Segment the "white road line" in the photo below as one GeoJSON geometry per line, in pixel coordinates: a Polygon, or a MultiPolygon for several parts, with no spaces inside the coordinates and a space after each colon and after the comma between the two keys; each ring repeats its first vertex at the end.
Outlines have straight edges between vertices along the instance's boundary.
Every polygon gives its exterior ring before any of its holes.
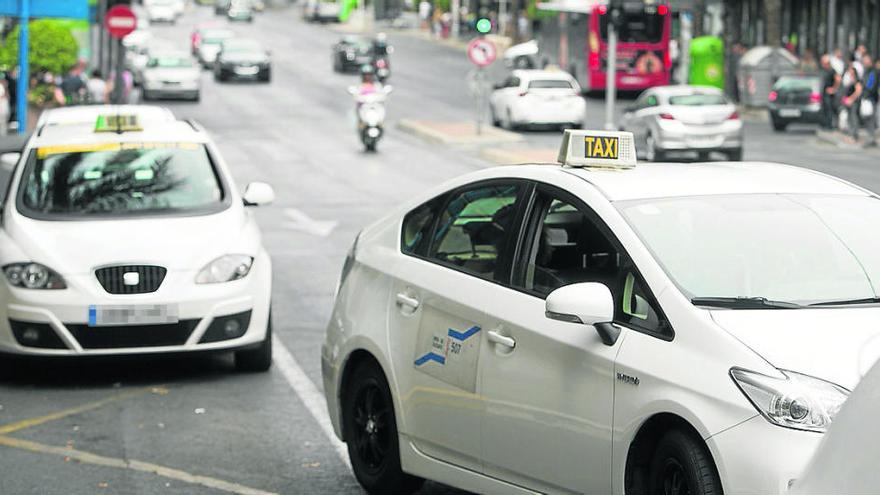
{"type": "Polygon", "coordinates": [[[278,369],[306,407],[321,429],[338,455],[346,466],[350,467],[347,448],[336,436],[326,409],[325,397],[308,377],[292,355],[278,337],[273,337],[273,365],[278,369]]]}

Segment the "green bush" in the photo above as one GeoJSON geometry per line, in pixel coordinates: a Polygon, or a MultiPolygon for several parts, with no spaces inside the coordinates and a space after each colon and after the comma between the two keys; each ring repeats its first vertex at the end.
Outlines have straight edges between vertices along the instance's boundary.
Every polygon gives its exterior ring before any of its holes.
{"type": "MultiPolygon", "coordinates": [[[[56,21],[49,19],[43,19],[30,22],[30,34],[29,45],[30,49],[29,64],[31,73],[44,72],[50,72],[54,74],[64,74],[77,63],[78,49],[76,40],[71,33],[69,28],[61,25],[56,21]]],[[[0,53],[0,61],[7,66],[18,65],[19,33],[20,28],[16,27],[9,34],[0,53]]]]}

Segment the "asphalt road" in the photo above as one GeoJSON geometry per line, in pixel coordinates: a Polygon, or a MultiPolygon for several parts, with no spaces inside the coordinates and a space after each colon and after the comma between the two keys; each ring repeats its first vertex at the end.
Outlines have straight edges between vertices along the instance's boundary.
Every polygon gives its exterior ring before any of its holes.
{"type": "MultiPolygon", "coordinates": [[[[319,350],[343,258],[357,232],[399,202],[443,180],[490,165],[468,150],[448,149],[396,131],[393,123],[402,118],[461,120],[474,115],[465,80],[470,67],[462,52],[405,34],[391,34],[395,91],[389,100],[389,130],[377,154],[364,154],[353,128],[353,103],[345,90],[357,77],[332,73],[329,47],[340,36],[329,26],[303,24],[296,9],[265,12],[253,24],[233,26],[241,34],[259,39],[272,51],[274,64],[272,84],[232,83],[219,85],[205,72],[201,103],[168,103],[180,116],[196,118],[215,136],[241,188],[251,181],[268,181],[276,190],[277,202],[258,211],[266,245],[274,260],[274,321],[277,340],[276,366],[267,374],[236,374],[229,356],[178,357],[129,361],[0,361],[0,494],[152,493],[362,493],[340,454],[342,448],[327,435],[320,375],[319,350]]],[[[748,122],[746,159],[781,161],[833,173],[880,192],[879,155],[841,151],[815,142],[810,129],[775,135],[764,122],[748,122]]],[[[154,26],[154,34],[187,49],[189,33],[195,23],[214,18],[212,8],[194,8],[174,26],[154,26]]],[[[558,147],[559,132],[526,132],[528,146],[558,147]]],[[[590,99],[588,126],[602,126],[602,102],[590,99]]],[[[423,494],[459,493],[439,484],[427,484],[423,494]]]]}

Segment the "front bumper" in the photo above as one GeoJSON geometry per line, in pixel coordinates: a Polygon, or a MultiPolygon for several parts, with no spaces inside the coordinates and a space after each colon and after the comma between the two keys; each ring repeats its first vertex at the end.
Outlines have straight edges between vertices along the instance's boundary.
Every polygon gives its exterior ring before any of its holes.
{"type": "Polygon", "coordinates": [[[268,76],[270,69],[269,65],[248,66],[224,65],[219,68],[220,76],[227,79],[264,79],[268,76]]]}
{"type": "Polygon", "coordinates": [[[795,430],[781,427],[771,424],[761,416],[756,416],[751,419],[707,439],[707,444],[716,462],[725,495],[783,495],[788,493],[792,482],[802,475],[816,449],[823,438],[822,434],[795,430]]]}
{"type": "Polygon", "coordinates": [[[169,270],[159,289],[151,294],[115,295],[106,292],[92,273],[65,277],[68,289],[39,291],[10,287],[4,280],[0,284],[0,335],[0,352],[25,355],[56,356],[117,355],[221,350],[243,348],[258,344],[265,339],[270,310],[271,286],[271,260],[264,252],[255,261],[250,273],[243,279],[226,283],[198,285],[194,283],[196,272],[169,270]],[[163,325],[90,326],[90,305],[176,305],[179,323],[163,325]],[[20,338],[29,323],[38,332],[52,332],[58,348],[38,347],[20,338]],[[215,321],[219,324],[230,315],[238,315],[238,321],[247,325],[232,338],[216,339],[217,325],[211,326],[215,321]]]}
{"type": "Polygon", "coordinates": [[[143,85],[144,92],[148,93],[150,97],[159,98],[176,98],[193,99],[199,96],[200,92],[200,88],[198,83],[189,83],[169,84],[160,82],[154,83],[146,81],[143,85]]]}

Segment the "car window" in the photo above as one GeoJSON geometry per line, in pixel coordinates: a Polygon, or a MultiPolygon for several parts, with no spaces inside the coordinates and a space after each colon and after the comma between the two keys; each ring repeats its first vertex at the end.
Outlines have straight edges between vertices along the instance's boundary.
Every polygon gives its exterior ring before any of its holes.
{"type": "Polygon", "coordinates": [[[545,80],[534,80],[529,82],[528,87],[530,89],[573,89],[572,84],[568,81],[564,80],[552,79],[545,80]]]}
{"type": "Polygon", "coordinates": [[[593,219],[594,215],[569,201],[557,198],[547,192],[540,192],[530,225],[534,225],[534,234],[525,255],[526,264],[520,289],[544,298],[557,288],[576,283],[591,282],[603,283],[611,290],[615,303],[615,321],[652,333],[664,333],[666,323],[629,258],[593,219]]]}
{"type": "Polygon", "coordinates": [[[520,78],[511,76],[508,81],[508,87],[515,88],[519,87],[521,83],[521,82],[520,78]]]}
{"type": "Polygon", "coordinates": [[[725,96],[718,94],[691,94],[687,95],[670,96],[669,103],[674,106],[700,106],[721,105],[725,105],[729,103],[725,96]]]}
{"type": "Polygon", "coordinates": [[[424,256],[427,252],[427,248],[430,240],[430,232],[434,225],[434,222],[443,204],[444,197],[441,196],[419,206],[411,211],[404,217],[401,234],[401,249],[403,253],[408,254],[424,256]]]}
{"type": "Polygon", "coordinates": [[[18,208],[23,214],[42,218],[59,219],[87,216],[109,216],[114,217],[149,214],[167,214],[215,211],[221,208],[224,197],[224,190],[204,145],[195,143],[107,143],[98,145],[41,147],[31,154],[22,176],[17,202],[18,208]]]}
{"type": "Polygon", "coordinates": [[[514,220],[518,195],[522,186],[516,184],[483,186],[458,193],[451,197],[441,212],[436,228],[433,233],[429,257],[434,260],[485,279],[496,280],[500,273],[500,267],[505,248],[509,245],[510,237],[516,228],[514,220]]]}

